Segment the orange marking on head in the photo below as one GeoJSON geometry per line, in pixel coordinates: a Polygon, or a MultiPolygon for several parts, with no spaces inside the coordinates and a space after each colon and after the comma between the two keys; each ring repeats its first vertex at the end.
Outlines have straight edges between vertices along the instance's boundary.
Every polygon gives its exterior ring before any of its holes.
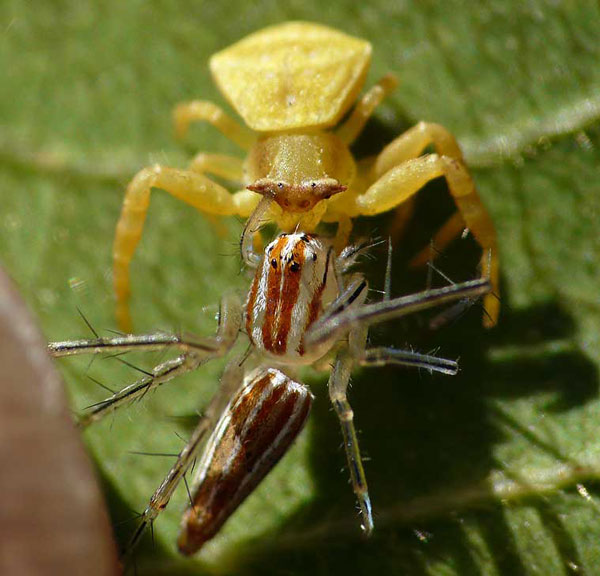
{"type": "Polygon", "coordinates": [[[287,241],[287,237],[281,236],[277,241],[272,251],[264,256],[269,260],[269,271],[267,276],[266,305],[265,316],[262,327],[262,335],[263,345],[266,350],[272,350],[273,346],[273,337],[276,327],[277,311],[281,282],[282,268],[280,260],[281,253],[287,241]]]}

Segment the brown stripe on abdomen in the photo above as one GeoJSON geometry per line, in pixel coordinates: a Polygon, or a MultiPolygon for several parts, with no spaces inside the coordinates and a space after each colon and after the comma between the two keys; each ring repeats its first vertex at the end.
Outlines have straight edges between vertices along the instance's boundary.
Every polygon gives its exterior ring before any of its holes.
{"type": "Polygon", "coordinates": [[[193,506],[186,511],[178,543],[180,551],[184,554],[193,554],[208,540],[213,537],[229,517],[275,465],[288,449],[304,426],[312,401],[312,396],[306,387],[295,382],[278,370],[270,369],[259,373],[233,398],[214,430],[221,431],[221,437],[208,439],[207,447],[214,446],[212,458],[203,464],[203,469],[199,471],[201,480],[193,495],[193,506]]]}

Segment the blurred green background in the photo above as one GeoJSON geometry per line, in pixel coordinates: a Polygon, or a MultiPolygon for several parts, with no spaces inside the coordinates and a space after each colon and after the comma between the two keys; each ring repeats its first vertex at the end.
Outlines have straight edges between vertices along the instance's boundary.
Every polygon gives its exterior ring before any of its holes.
{"type": "MultiPolygon", "coordinates": [[[[186,561],[176,554],[174,543],[186,492],[181,489],[155,527],[155,546],[147,539],[136,558],[139,573],[356,574],[596,574],[600,572],[600,461],[598,379],[600,356],[600,167],[598,118],[600,114],[600,9],[594,1],[381,2],[286,2],[46,1],[3,0],[0,4],[0,119],[0,258],[36,313],[49,340],[87,336],[78,306],[99,331],[114,328],[111,282],[111,243],[126,183],[140,167],[156,162],[183,166],[196,150],[236,152],[232,145],[209,126],[194,127],[186,144],[174,142],[170,112],[175,103],[197,97],[224,103],[208,75],[208,56],[260,27],[292,19],[314,20],[370,40],[375,47],[369,85],[389,70],[398,73],[401,88],[381,107],[356,149],[370,154],[419,119],[442,123],[458,136],[484,201],[497,224],[501,254],[503,315],[497,329],[484,332],[476,309],[436,334],[427,334],[418,318],[373,331],[375,340],[460,358],[461,372],[454,379],[389,369],[359,373],[351,390],[375,511],[377,534],[368,543],[361,540],[337,422],[328,404],[323,375],[307,374],[317,398],[308,428],[281,464],[198,557],[186,561]]],[[[229,221],[227,238],[219,237],[202,216],[159,191],[154,193],[142,244],[133,264],[133,315],[137,330],[182,329],[211,334],[219,296],[225,288],[248,286],[235,247],[242,223],[229,221]]],[[[140,512],[171,464],[171,458],[135,455],[131,451],[178,452],[193,416],[214,390],[223,364],[213,363],[85,432],[105,485],[118,535],[124,543],[135,526],[132,509],[140,512]]],[[[424,288],[424,274],[405,269],[404,262],[425,243],[451,208],[442,182],[423,192],[415,221],[395,253],[394,294],[424,288]]],[[[85,373],[116,389],[135,379],[136,373],[113,360],[61,361],[75,411],[106,395],[85,373]]],[[[456,281],[473,276],[477,253],[470,241],[457,241],[439,266],[456,281]]],[[[384,249],[369,266],[374,287],[382,287],[384,249]]],[[[385,235],[386,218],[361,223],[362,234],[385,235]]],[[[132,359],[147,369],[159,358],[132,359]]]]}

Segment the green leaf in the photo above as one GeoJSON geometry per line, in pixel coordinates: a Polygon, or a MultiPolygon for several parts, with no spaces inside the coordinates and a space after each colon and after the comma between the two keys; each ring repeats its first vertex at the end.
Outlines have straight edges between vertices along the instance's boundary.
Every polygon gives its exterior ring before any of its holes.
{"type": "MultiPolygon", "coordinates": [[[[600,11],[596,2],[352,2],[231,3],[112,1],[27,3],[7,0],[0,7],[4,31],[0,48],[0,68],[5,71],[0,94],[0,257],[37,314],[50,341],[89,335],[76,310],[80,307],[97,331],[114,328],[110,273],[112,239],[126,183],[140,167],[156,162],[183,166],[196,150],[235,152],[235,148],[208,126],[194,128],[189,146],[173,142],[170,111],[177,102],[199,97],[223,102],[209,76],[206,63],[211,53],[266,25],[293,19],[318,21],[373,41],[374,57],[369,83],[390,70],[399,73],[402,85],[370,125],[360,147],[372,152],[419,119],[440,122],[457,134],[498,229],[503,277],[502,318],[498,328],[484,334],[476,311],[427,339],[414,321],[375,332],[378,340],[429,348],[440,346],[442,356],[460,357],[461,373],[452,380],[389,369],[358,374],[351,390],[375,512],[378,533],[368,542],[361,541],[337,423],[328,405],[323,375],[308,375],[317,399],[308,428],[288,455],[199,556],[185,561],[176,554],[174,542],[186,491],[180,490],[155,526],[156,549],[148,543],[139,553],[138,566],[143,573],[232,572],[261,573],[548,574],[596,574],[600,516],[597,506],[600,465],[598,377],[600,358],[600,187],[599,183],[600,45],[597,41],[600,11]]],[[[134,262],[133,315],[138,330],[181,328],[210,335],[219,296],[227,288],[248,286],[236,254],[241,222],[228,222],[228,237],[219,237],[203,217],[164,194],[154,192],[142,244],[134,262]]],[[[177,453],[189,426],[171,417],[196,414],[215,389],[223,364],[215,362],[85,432],[107,490],[116,524],[142,509],[170,466],[170,458],[133,455],[131,451],[177,453]]],[[[86,375],[116,389],[137,378],[135,372],[113,360],[62,360],[74,408],[80,410],[106,395],[86,375]]],[[[432,235],[440,210],[431,206],[446,196],[442,185],[424,192],[417,219],[397,253],[395,293],[422,288],[424,279],[399,266],[432,235]]],[[[467,243],[458,241],[440,267],[454,278],[472,276],[474,266],[467,243]]],[[[381,220],[360,223],[367,235],[382,235],[381,220]]],[[[146,369],[160,359],[151,356],[132,359],[146,369]]],[[[136,523],[118,526],[124,543],[136,523]]],[[[378,267],[372,281],[378,287],[383,273],[378,267]]],[[[374,252],[382,264],[386,254],[374,252]]]]}

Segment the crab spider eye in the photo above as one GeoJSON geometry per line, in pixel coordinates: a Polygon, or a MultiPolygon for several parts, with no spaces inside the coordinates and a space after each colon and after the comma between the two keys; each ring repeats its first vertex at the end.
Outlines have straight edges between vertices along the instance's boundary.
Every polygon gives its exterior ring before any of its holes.
{"type": "Polygon", "coordinates": [[[293,261],[290,266],[290,270],[293,272],[297,272],[300,268],[300,266],[298,262],[293,261]]]}
{"type": "Polygon", "coordinates": [[[271,261],[271,265],[275,270],[277,267],[277,263],[276,259],[272,259],[271,261]]]}

